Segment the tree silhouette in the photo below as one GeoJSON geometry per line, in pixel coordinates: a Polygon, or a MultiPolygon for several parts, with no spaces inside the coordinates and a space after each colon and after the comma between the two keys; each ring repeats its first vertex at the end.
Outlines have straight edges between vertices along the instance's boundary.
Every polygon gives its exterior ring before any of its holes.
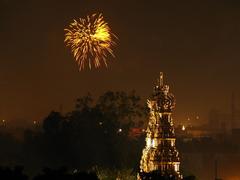
{"type": "Polygon", "coordinates": [[[28,158],[23,158],[22,162],[27,165],[28,168],[34,168],[38,170],[42,167],[59,168],[57,167],[65,166],[73,169],[77,168],[84,169],[88,169],[97,166],[108,168],[127,168],[138,167],[139,158],[143,144],[143,137],[140,141],[129,138],[129,130],[133,127],[135,127],[135,119],[139,118],[144,115],[143,111],[144,107],[141,103],[140,97],[136,95],[134,91],[129,93],[108,91],[101,96],[95,101],[90,94],[79,98],[76,100],[75,109],[69,112],[64,115],[58,112],[51,112],[43,121],[42,126],[42,130],[36,131],[25,131],[24,150],[23,156],[28,158]]]}

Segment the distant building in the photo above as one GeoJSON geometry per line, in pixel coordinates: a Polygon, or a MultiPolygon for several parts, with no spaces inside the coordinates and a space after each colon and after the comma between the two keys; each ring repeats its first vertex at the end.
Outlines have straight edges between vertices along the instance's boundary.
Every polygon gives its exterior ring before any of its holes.
{"type": "Polygon", "coordinates": [[[211,110],[209,113],[209,124],[208,122],[209,129],[215,133],[223,133],[232,132],[232,129],[240,129],[240,111],[235,110],[234,113],[226,113],[215,110],[211,110]]]}
{"type": "Polygon", "coordinates": [[[215,132],[216,133],[220,131],[223,132],[229,131],[231,128],[231,115],[226,113],[221,112],[217,110],[211,110],[209,113],[209,128],[210,130],[215,132]]]}
{"type": "Polygon", "coordinates": [[[207,137],[211,135],[212,135],[212,131],[208,130],[210,129],[205,127],[207,126],[190,126],[179,125],[180,126],[176,127],[175,132],[176,130],[176,134],[178,137],[185,138],[190,138],[188,137],[194,138],[198,138],[207,137]],[[183,127],[183,126],[184,126],[184,130],[183,127]]]}

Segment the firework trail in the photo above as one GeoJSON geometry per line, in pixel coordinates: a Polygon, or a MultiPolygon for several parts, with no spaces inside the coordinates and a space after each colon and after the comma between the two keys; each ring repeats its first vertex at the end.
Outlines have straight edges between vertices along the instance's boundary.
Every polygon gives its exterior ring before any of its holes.
{"type": "Polygon", "coordinates": [[[65,34],[65,38],[64,42],[65,42],[67,46],[71,47],[71,50],[75,59],[78,64],[80,70],[84,69],[87,65],[91,70],[92,66],[99,68],[104,64],[107,68],[107,59],[108,55],[114,56],[112,48],[115,44],[114,39],[118,38],[112,33],[110,28],[103,18],[103,14],[94,14],[83,18],[79,18],[79,20],[74,20],[69,26],[69,28],[65,29],[66,33],[65,34]]]}

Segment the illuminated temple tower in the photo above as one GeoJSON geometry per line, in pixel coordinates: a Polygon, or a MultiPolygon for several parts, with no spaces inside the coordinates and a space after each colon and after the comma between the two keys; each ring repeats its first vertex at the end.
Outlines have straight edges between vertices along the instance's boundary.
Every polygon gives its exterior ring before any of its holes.
{"type": "Polygon", "coordinates": [[[172,111],[175,106],[175,99],[173,95],[169,91],[169,86],[163,84],[163,73],[160,73],[160,78],[157,85],[155,86],[153,96],[147,102],[148,106],[150,110],[149,115],[149,121],[148,126],[146,132],[146,145],[143,151],[142,157],[140,163],[140,171],[138,177],[139,180],[148,179],[171,179],[178,180],[182,179],[179,168],[180,162],[179,154],[176,148],[175,143],[176,140],[174,131],[172,115],[172,111]]]}

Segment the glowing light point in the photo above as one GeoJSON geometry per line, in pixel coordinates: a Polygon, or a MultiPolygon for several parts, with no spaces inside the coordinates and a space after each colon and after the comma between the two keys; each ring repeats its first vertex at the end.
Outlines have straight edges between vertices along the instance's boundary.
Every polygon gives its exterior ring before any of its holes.
{"type": "Polygon", "coordinates": [[[182,131],[186,131],[184,130],[186,129],[184,125],[182,127],[182,131]]]}

